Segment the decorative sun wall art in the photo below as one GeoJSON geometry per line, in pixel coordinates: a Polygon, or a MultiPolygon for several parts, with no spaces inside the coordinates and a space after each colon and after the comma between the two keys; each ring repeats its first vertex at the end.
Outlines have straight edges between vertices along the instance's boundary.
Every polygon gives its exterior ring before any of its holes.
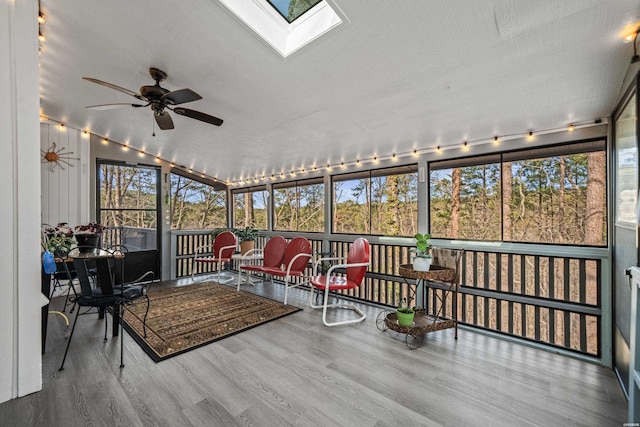
{"type": "Polygon", "coordinates": [[[42,156],[42,163],[49,163],[48,167],[49,167],[50,172],[53,172],[55,168],[59,166],[63,170],[65,169],[63,163],[73,168],[73,164],[70,163],[71,160],[79,160],[79,158],[73,157],[69,157],[75,153],[71,152],[66,152],[66,147],[63,147],[56,150],[57,145],[53,141],[47,150],[47,151],[41,149],[42,156]]]}

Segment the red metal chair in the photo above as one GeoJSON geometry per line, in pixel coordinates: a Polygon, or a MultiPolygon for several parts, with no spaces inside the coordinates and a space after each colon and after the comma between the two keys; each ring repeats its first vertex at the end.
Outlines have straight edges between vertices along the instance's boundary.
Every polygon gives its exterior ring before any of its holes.
{"type": "Polygon", "coordinates": [[[195,280],[195,275],[198,264],[209,264],[213,263],[217,264],[218,280],[219,283],[225,283],[233,279],[233,276],[227,276],[223,278],[221,272],[224,264],[231,261],[233,255],[237,247],[237,237],[232,232],[226,231],[215,237],[213,244],[204,245],[197,248],[194,254],[192,265],[192,280],[195,280]]]}
{"type": "Polygon", "coordinates": [[[311,246],[310,242],[306,238],[298,237],[291,240],[287,245],[284,255],[283,266],[275,267],[262,267],[261,271],[266,274],[279,277],[284,277],[285,291],[284,302],[285,306],[287,303],[288,289],[300,286],[307,282],[294,283],[290,283],[290,278],[303,276],[306,267],[312,255],[311,246]]]}
{"type": "MultiPolygon", "coordinates": [[[[246,256],[257,255],[263,255],[263,260],[262,265],[241,265],[239,275],[241,276],[243,270],[247,272],[247,281],[250,281],[250,276],[251,272],[263,272],[263,268],[281,268],[284,258],[287,243],[285,238],[281,236],[274,236],[268,240],[264,248],[262,249],[252,249],[245,254],[246,256]]],[[[237,290],[239,291],[241,282],[241,278],[239,276],[238,280],[237,290]]]]}
{"type": "Polygon", "coordinates": [[[369,242],[363,238],[358,238],[351,245],[345,263],[332,265],[329,269],[326,275],[320,276],[316,275],[318,265],[325,261],[335,261],[344,260],[344,258],[334,257],[318,259],[314,266],[314,275],[310,279],[310,283],[312,287],[310,294],[310,306],[315,309],[320,308],[324,309],[322,319],[325,326],[334,326],[346,324],[358,323],[366,320],[366,314],[353,304],[344,304],[337,301],[329,305],[329,292],[352,289],[358,287],[362,284],[367,268],[370,264],[370,249],[369,242]],[[327,322],[327,312],[328,308],[338,308],[354,310],[360,316],[354,319],[331,322],[327,322]],[[316,290],[324,292],[322,305],[314,304],[314,296],[316,290]],[[346,268],[346,276],[337,276],[333,274],[336,268],[346,268]]]}

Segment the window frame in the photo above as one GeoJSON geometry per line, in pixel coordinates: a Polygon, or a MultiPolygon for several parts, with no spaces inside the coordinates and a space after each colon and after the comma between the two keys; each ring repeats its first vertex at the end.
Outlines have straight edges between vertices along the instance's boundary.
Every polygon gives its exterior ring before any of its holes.
{"type": "MultiPolygon", "coordinates": [[[[456,241],[469,241],[511,243],[535,245],[543,245],[581,247],[606,248],[610,247],[611,237],[609,226],[611,220],[609,206],[609,185],[604,185],[605,197],[606,229],[607,231],[606,240],[603,245],[595,245],[576,243],[530,242],[515,240],[504,240],[504,227],[503,166],[505,162],[512,162],[524,160],[539,159],[575,154],[586,154],[592,152],[602,152],[607,156],[609,145],[608,137],[603,136],[567,142],[562,142],[541,146],[508,150],[500,152],[475,156],[467,156],[443,160],[435,160],[427,162],[427,225],[430,233],[432,225],[431,212],[431,187],[430,180],[432,171],[457,167],[474,166],[489,164],[491,159],[498,159],[500,174],[500,240],[481,240],[456,237],[456,241]],[[474,161],[474,159],[488,159],[485,161],[474,161]],[[577,147],[586,147],[582,151],[577,147]],[[543,156],[544,152],[548,154],[543,156]]],[[[605,160],[605,183],[610,175],[610,164],[605,160]]],[[[450,237],[433,237],[439,239],[453,239],[450,237]]]]}
{"type": "Polygon", "coordinates": [[[292,181],[280,182],[272,184],[270,196],[271,200],[271,209],[272,227],[273,231],[284,232],[294,232],[320,234],[325,233],[325,224],[326,208],[325,204],[326,186],[323,177],[316,177],[314,178],[310,178],[292,181]],[[323,212],[322,231],[313,231],[299,230],[299,220],[300,200],[298,188],[300,187],[312,185],[316,185],[320,183],[323,187],[323,196],[322,200],[323,206],[323,212]],[[294,208],[295,226],[295,230],[291,230],[279,229],[275,227],[276,217],[275,212],[276,208],[275,203],[275,190],[280,189],[281,188],[295,188],[295,196],[296,204],[294,208]]]}
{"type": "MultiPolygon", "coordinates": [[[[418,185],[419,183],[419,167],[418,163],[409,163],[409,164],[352,172],[340,174],[332,175],[330,180],[331,188],[331,204],[330,209],[331,219],[330,223],[331,234],[352,235],[360,235],[386,237],[413,237],[413,235],[409,236],[394,236],[382,234],[373,234],[371,231],[372,217],[373,213],[371,195],[371,191],[369,191],[369,198],[368,202],[369,206],[368,218],[369,216],[368,232],[360,232],[348,233],[342,232],[338,233],[335,229],[335,216],[336,212],[335,199],[335,182],[351,181],[364,178],[369,180],[369,187],[371,190],[371,179],[375,177],[386,177],[394,175],[400,175],[415,174],[416,186],[417,193],[416,196],[416,203],[418,203],[419,195],[418,185]]],[[[416,210],[416,225],[419,221],[419,215],[417,207],[416,210]]]]}

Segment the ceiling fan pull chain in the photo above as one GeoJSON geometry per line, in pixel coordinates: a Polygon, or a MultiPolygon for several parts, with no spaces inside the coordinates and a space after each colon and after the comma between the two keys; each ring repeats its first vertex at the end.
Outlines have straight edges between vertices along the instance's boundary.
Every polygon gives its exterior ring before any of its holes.
{"type": "Polygon", "coordinates": [[[155,134],[155,120],[152,116],[152,137],[153,137],[157,136],[155,134]]]}

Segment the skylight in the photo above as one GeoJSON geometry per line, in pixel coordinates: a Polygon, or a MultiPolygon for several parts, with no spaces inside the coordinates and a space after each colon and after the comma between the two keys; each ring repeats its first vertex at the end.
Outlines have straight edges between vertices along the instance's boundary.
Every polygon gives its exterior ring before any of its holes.
{"type": "Polygon", "coordinates": [[[329,4],[327,0],[218,0],[230,11],[281,55],[286,57],[342,23],[342,19],[329,4]],[[291,21],[288,15],[291,9],[291,21]]]}
{"type": "Polygon", "coordinates": [[[289,23],[291,23],[301,16],[322,0],[267,0],[282,16],[289,23]]]}

